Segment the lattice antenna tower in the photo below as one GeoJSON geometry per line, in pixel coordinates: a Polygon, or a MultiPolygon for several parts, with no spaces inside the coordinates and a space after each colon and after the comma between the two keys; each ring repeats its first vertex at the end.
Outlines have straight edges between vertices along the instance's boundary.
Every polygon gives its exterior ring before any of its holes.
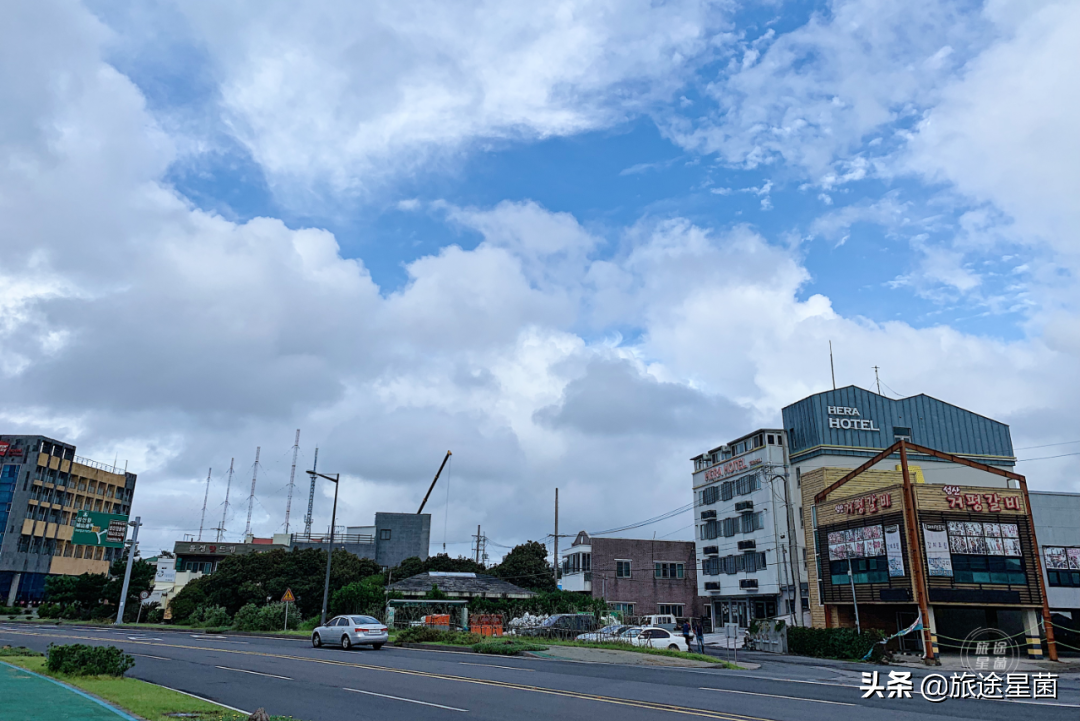
{"type": "MultiPolygon", "coordinates": [[[[317,476],[311,474],[311,479],[308,502],[307,509],[307,513],[304,519],[305,525],[305,534],[310,538],[312,522],[313,503],[314,499],[317,476]]],[[[314,451],[314,458],[312,471],[317,471],[318,446],[314,451]]]]}
{"type": "Polygon", "coordinates": [[[261,447],[257,447],[250,493],[247,514],[247,518],[244,536],[245,543],[247,538],[251,533],[251,520],[255,495],[256,483],[260,457],[261,447]]]}
{"type": "Polygon", "coordinates": [[[225,524],[228,512],[231,483],[234,471],[234,458],[231,458],[230,465],[227,477],[227,486],[222,518],[221,522],[218,528],[212,530],[217,530],[216,542],[222,541],[224,532],[226,531],[225,524]]]}
{"type": "Polygon", "coordinates": [[[204,527],[210,483],[211,479],[212,467],[208,470],[208,474],[206,482],[206,489],[204,495],[204,501],[202,509],[199,532],[198,537],[198,541],[201,541],[204,527]]]}
{"type": "Polygon", "coordinates": [[[293,450],[294,451],[288,487],[286,512],[285,517],[285,534],[289,533],[289,527],[292,498],[295,486],[294,481],[299,449],[300,429],[297,429],[295,439],[293,450]]]}

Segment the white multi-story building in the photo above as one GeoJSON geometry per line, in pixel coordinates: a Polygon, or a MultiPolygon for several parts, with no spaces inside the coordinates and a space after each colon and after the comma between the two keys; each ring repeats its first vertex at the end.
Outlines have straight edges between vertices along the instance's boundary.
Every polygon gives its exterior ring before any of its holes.
{"type": "MultiPolygon", "coordinates": [[[[800,563],[791,563],[799,554],[796,529],[798,523],[790,504],[795,494],[789,484],[786,432],[780,429],[760,429],[694,458],[693,485],[695,504],[697,562],[699,566],[698,590],[716,625],[735,622],[744,627],[753,619],[792,615],[795,609],[804,607],[800,563]]],[[[803,624],[802,613],[794,623],[803,624]]]]}

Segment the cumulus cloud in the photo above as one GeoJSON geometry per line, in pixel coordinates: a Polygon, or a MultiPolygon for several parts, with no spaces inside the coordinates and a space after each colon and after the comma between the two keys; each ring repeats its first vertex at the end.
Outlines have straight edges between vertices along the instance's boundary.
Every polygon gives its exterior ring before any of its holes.
{"type": "Polygon", "coordinates": [[[220,80],[220,101],[226,123],[278,186],[329,186],[339,190],[367,190],[392,177],[445,158],[479,140],[537,138],[571,134],[609,125],[673,94],[696,65],[710,57],[712,31],[724,21],[723,4],[700,0],[661,3],[590,0],[568,3],[539,3],[513,7],[483,0],[450,6],[437,2],[404,5],[388,2],[353,4],[322,0],[302,6],[285,3],[181,3],[177,7],[220,80]]]}
{"type": "MultiPolygon", "coordinates": [[[[143,516],[148,547],[168,547],[184,533],[197,532],[207,466],[215,468],[208,520],[220,521],[224,471],[236,457],[229,534],[240,533],[255,445],[264,448],[254,529],[269,534],[282,526],[293,433],[301,427],[304,465],[320,445],[319,468],[344,474],[340,519],[366,525],[374,510],[413,511],[446,448],[455,454],[433,503],[433,540],[463,552],[476,522],[492,538],[508,544],[548,533],[552,488],[562,489],[566,527],[603,528],[686,504],[691,456],[756,426],[778,423],[780,406],[828,386],[827,342],[835,341],[839,380],[867,385],[874,364],[900,393],[927,392],[1008,422],[1037,417],[1040,434],[1068,427],[1077,392],[1076,349],[1033,336],[1009,341],[839,315],[825,294],[807,295],[809,272],[798,247],[779,246],[750,226],[715,227],[681,218],[644,218],[628,227],[589,230],[575,217],[527,200],[474,207],[416,201],[405,208],[432,213],[482,240],[472,248],[448,246],[407,263],[405,286],[387,293],[374,282],[361,259],[344,258],[334,234],[319,228],[292,228],[271,217],[239,223],[197,209],[162,180],[178,152],[135,86],[105,60],[109,32],[86,11],[53,12],[45,3],[4,7],[0,92],[17,110],[0,120],[0,346],[5,429],[49,434],[76,442],[82,455],[124,462],[141,477],[134,511],[143,516]]],[[[376,156],[364,148],[322,166],[336,131],[312,137],[283,111],[282,125],[250,134],[253,147],[266,143],[267,167],[328,177],[376,156]]],[[[290,48],[312,46],[269,31],[263,21],[225,58],[226,90],[241,99],[278,55],[288,67],[290,48]]],[[[408,110],[408,72],[382,89],[362,85],[327,116],[350,128],[368,97],[373,118],[408,110]]],[[[653,71],[626,55],[623,68],[595,86],[596,92],[653,71]]],[[[508,120],[430,142],[452,148],[467,134],[505,132],[519,117],[506,110],[508,120]]],[[[571,132],[576,125],[542,113],[533,133],[571,132]]],[[[690,27],[645,43],[656,52],[697,33],[690,27]]],[[[328,502],[321,489],[316,500],[316,528],[328,523],[328,502]]],[[[1071,480],[1063,470],[1032,485],[1062,488],[1071,480]]],[[[293,501],[293,528],[303,511],[305,478],[293,501]]],[[[332,104],[335,86],[317,92],[315,99],[332,104]]],[[[409,130],[402,148],[428,137],[409,130]]],[[[239,21],[222,9],[221,28],[239,21]]],[[[679,533],[681,519],[657,531],[679,533]]]]}

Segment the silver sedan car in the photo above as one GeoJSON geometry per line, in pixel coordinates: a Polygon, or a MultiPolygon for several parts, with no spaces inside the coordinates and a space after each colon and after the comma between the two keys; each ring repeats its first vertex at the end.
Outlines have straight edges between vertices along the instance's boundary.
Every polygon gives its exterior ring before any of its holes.
{"type": "Polygon", "coordinates": [[[374,617],[360,615],[336,616],[325,624],[314,629],[311,639],[313,646],[317,648],[325,645],[340,645],[344,650],[349,650],[358,645],[368,645],[377,651],[388,641],[388,631],[387,626],[374,617]]]}

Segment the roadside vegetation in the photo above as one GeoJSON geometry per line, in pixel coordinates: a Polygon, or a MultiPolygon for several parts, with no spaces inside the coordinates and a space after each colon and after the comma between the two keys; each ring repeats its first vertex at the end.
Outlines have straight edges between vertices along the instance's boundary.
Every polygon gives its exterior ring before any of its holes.
{"type": "MultiPolygon", "coordinates": [[[[99,698],[136,716],[151,721],[174,721],[178,718],[195,719],[199,721],[245,721],[248,717],[211,703],[152,684],[112,673],[125,665],[125,655],[114,647],[93,647],[95,651],[105,651],[97,656],[79,650],[71,651],[75,646],[50,646],[49,657],[22,647],[0,647],[0,656],[4,661],[36,673],[54,678],[99,698]],[[70,673],[52,666],[54,657],[63,661],[64,668],[74,669],[70,673]],[[89,673],[97,668],[105,668],[107,673],[100,675],[89,673]]],[[[293,721],[291,716],[270,716],[271,721],[293,721]]]]}

